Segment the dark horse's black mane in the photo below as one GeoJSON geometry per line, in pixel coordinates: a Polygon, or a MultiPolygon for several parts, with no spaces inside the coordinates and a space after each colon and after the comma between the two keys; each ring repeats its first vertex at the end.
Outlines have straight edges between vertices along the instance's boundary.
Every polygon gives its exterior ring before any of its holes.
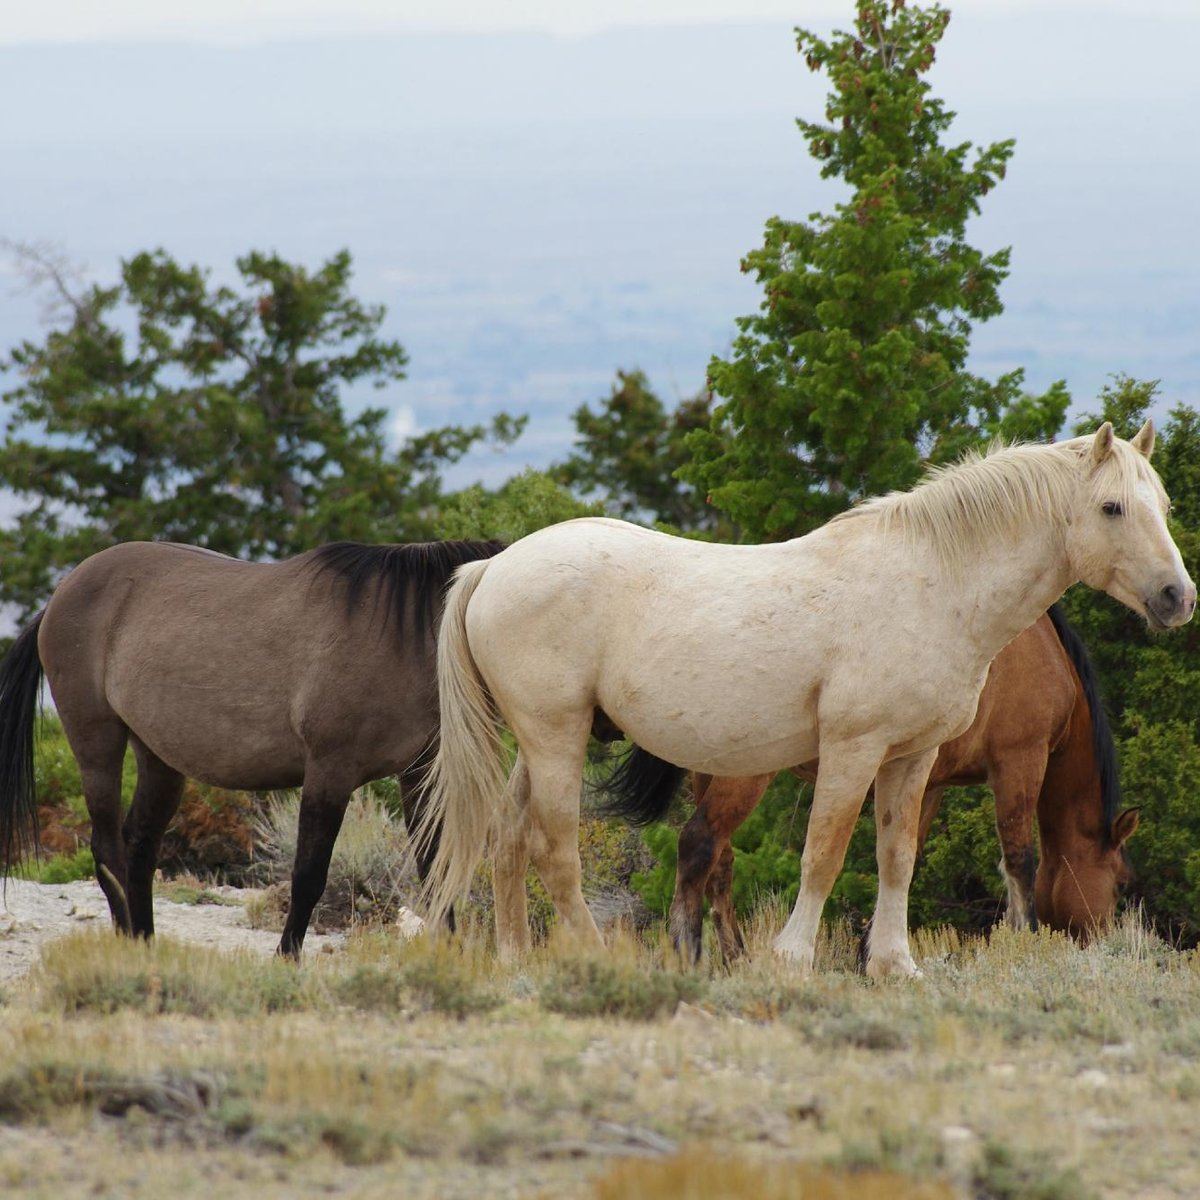
{"type": "Polygon", "coordinates": [[[1058,637],[1079,676],[1091,715],[1094,757],[1100,780],[1104,822],[1103,835],[1106,847],[1110,847],[1112,826],[1120,807],[1121,799],[1116,750],[1111,730],[1099,692],[1099,684],[1094,667],[1080,638],[1067,621],[1057,602],[1047,611],[1058,637]]]}
{"type": "Polygon", "coordinates": [[[453,572],[466,563],[492,557],[505,548],[504,542],[463,540],[391,544],[368,544],[346,541],[327,544],[313,552],[312,562],[317,571],[334,574],[346,582],[347,608],[351,610],[367,599],[375,612],[383,605],[385,623],[393,620],[397,629],[403,628],[407,616],[419,638],[432,627],[453,572]]]}

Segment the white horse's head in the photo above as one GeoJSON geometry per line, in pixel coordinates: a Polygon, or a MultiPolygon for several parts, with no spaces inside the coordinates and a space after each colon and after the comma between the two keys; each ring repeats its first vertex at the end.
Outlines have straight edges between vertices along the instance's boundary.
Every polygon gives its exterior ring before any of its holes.
{"type": "Polygon", "coordinates": [[[1063,444],[1077,452],[1086,481],[1067,532],[1067,548],[1074,574],[1083,582],[1104,591],[1145,617],[1152,629],[1160,630],[1186,623],[1194,613],[1197,590],[1165,523],[1170,504],[1159,477],[1149,463],[1156,436],[1149,420],[1129,443],[1115,437],[1111,423],[1103,423],[1095,434],[1063,444]]]}

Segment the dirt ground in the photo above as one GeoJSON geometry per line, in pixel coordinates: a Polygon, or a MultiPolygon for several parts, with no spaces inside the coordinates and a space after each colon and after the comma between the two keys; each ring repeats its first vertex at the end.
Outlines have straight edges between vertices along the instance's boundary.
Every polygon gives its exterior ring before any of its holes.
{"type": "MultiPolygon", "coordinates": [[[[18,979],[31,968],[44,944],[68,933],[109,921],[108,905],[96,881],[90,880],[58,885],[46,885],[9,878],[0,897],[0,984],[18,979]]],[[[161,897],[155,899],[155,930],[182,941],[223,949],[250,948],[271,956],[278,945],[278,932],[249,927],[244,906],[248,891],[226,887],[206,888],[231,903],[176,903],[161,897]]],[[[330,952],[344,943],[344,934],[309,934],[304,945],[307,954],[330,952]]]]}

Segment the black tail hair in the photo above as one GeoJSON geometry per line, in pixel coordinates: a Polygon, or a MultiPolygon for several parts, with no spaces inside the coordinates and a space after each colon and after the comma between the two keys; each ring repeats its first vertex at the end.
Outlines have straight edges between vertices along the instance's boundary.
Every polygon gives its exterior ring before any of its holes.
{"type": "Polygon", "coordinates": [[[373,602],[377,609],[382,603],[385,622],[394,620],[398,629],[408,618],[419,638],[435,625],[448,586],[455,571],[467,562],[493,557],[505,548],[504,542],[463,540],[389,544],[368,544],[344,541],[323,545],[313,552],[311,560],[317,571],[327,571],[345,580],[348,612],[373,591],[373,602]]]}
{"type": "Polygon", "coordinates": [[[601,816],[618,817],[634,826],[644,826],[660,820],[665,816],[687,774],[686,769],[674,765],[634,745],[607,778],[596,785],[596,791],[602,798],[597,808],[601,816]]]}
{"type": "Polygon", "coordinates": [[[1058,603],[1047,610],[1059,640],[1079,677],[1090,712],[1092,729],[1094,758],[1100,779],[1105,845],[1110,847],[1112,826],[1121,804],[1121,795],[1116,747],[1100,694],[1097,674],[1080,637],[1069,624],[1058,603]]]}
{"type": "Polygon", "coordinates": [[[19,635],[0,665],[0,865],[6,872],[14,866],[26,848],[37,848],[38,830],[34,764],[34,739],[38,701],[43,672],[37,649],[37,635],[44,613],[44,609],[19,635]]]}

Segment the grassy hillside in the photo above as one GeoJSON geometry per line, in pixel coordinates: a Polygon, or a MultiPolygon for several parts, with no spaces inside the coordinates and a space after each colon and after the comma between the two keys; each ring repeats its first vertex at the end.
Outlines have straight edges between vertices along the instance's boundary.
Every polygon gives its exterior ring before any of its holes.
{"type": "Polygon", "coordinates": [[[585,958],[554,944],[517,966],[500,966],[473,937],[454,947],[375,934],[354,939],[345,953],[312,957],[300,967],[162,942],[147,948],[95,932],[58,942],[0,1009],[0,1183],[6,1196],[106,1194],[139,1197],[354,1195],[607,1197],[637,1195],[1072,1198],[1195,1194],[1200,1182],[1193,1118],[1200,1089],[1200,1021],[1195,1004],[1198,959],[1169,950],[1130,922],[1086,951],[1058,937],[996,931],[988,942],[942,934],[918,939],[924,979],[875,986],[853,972],[853,946],[836,930],[820,950],[820,973],[807,981],[774,960],[766,947],[777,917],[764,912],[753,926],[753,959],[727,974],[681,973],[662,946],[623,937],[604,958],[585,958]]]}

